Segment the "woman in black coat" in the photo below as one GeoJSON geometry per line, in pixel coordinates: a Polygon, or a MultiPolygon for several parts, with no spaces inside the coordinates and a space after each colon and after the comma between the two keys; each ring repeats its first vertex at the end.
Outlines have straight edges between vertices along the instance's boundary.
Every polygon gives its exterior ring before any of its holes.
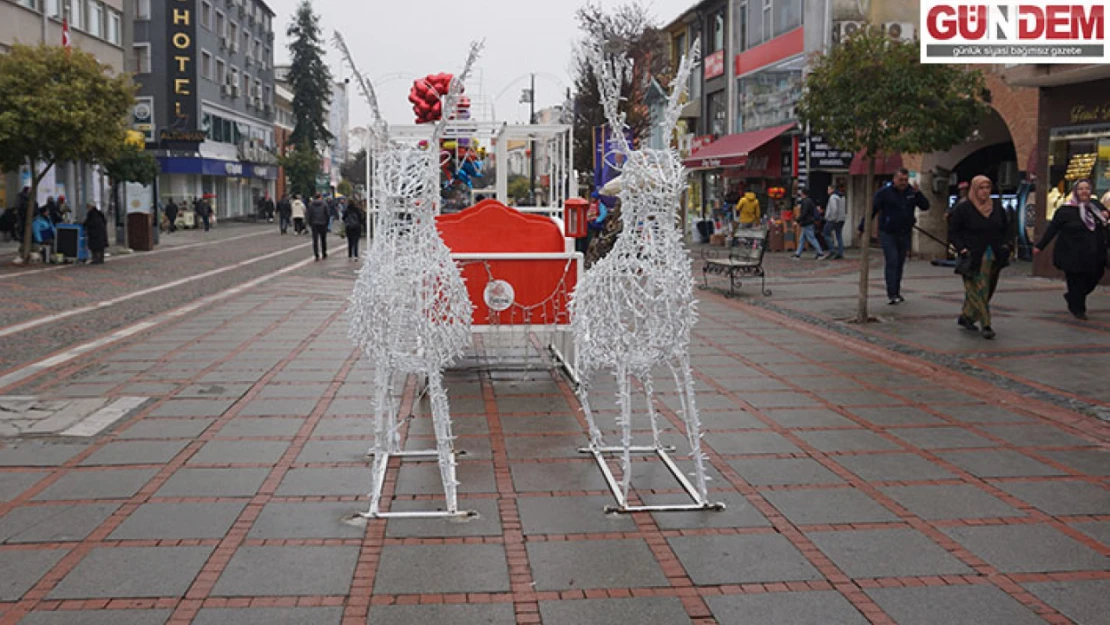
{"type": "Polygon", "coordinates": [[[1107,264],[1108,240],[1107,226],[1110,215],[1098,201],[1092,198],[1092,186],[1090,180],[1080,180],[1074,185],[1072,194],[1064,205],[1058,208],[1040,241],[1035,246],[1034,253],[1040,253],[1055,237],[1059,236],[1053,254],[1053,265],[1066,274],[1067,291],[1064,296],[1069,310],[1077,319],[1086,320],[1086,299],[1102,279],[1107,264]]]}
{"type": "Polygon", "coordinates": [[[988,177],[980,175],[973,178],[968,197],[954,206],[949,219],[949,239],[961,257],[956,269],[963,277],[965,292],[964,306],[956,323],[969,330],[979,330],[975,324],[980,322],[982,337],[993,340],[995,333],[992,328],[989,302],[996,289],[1001,269],[1008,264],[1012,238],[1009,217],[999,202],[991,197],[992,183],[988,177]]]}
{"type": "Polygon", "coordinates": [[[94,205],[90,204],[87,210],[87,215],[84,222],[88,247],[92,257],[91,264],[104,264],[104,251],[108,245],[108,236],[106,219],[102,212],[94,205]]]}

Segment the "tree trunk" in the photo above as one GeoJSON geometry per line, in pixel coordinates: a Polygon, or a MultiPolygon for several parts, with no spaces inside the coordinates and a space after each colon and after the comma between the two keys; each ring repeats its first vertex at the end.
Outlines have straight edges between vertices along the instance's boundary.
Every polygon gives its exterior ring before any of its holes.
{"type": "Polygon", "coordinates": [[[869,321],[868,307],[870,242],[873,225],[873,210],[872,206],[874,194],[872,190],[875,166],[874,157],[870,157],[868,168],[868,176],[865,182],[865,211],[863,219],[864,227],[860,242],[861,249],[860,266],[859,295],[857,317],[857,322],[864,325],[869,321]]]}

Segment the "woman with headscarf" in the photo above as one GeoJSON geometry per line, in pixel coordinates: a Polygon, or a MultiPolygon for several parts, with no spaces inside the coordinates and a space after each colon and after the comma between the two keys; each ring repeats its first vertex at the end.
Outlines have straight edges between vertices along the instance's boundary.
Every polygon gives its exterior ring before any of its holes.
{"type": "Polygon", "coordinates": [[[987,176],[979,175],[972,179],[968,195],[952,209],[949,226],[949,238],[961,257],[956,270],[963,276],[965,298],[962,311],[957,321],[960,326],[973,331],[980,331],[984,338],[993,340],[995,333],[991,324],[990,300],[996,289],[1001,269],[1008,264],[1011,249],[1010,220],[1007,213],[996,199],[992,198],[992,182],[987,176]]]}
{"type": "Polygon", "coordinates": [[[1083,179],[1076,182],[1067,201],[1058,208],[1040,241],[1035,245],[1034,254],[1040,253],[1055,237],[1059,236],[1053,254],[1053,265],[1066,274],[1067,291],[1064,296],[1069,310],[1077,319],[1087,320],[1086,298],[1102,280],[1107,263],[1108,238],[1107,227],[1110,216],[1104,206],[1092,197],[1092,185],[1089,180],[1083,179]]]}

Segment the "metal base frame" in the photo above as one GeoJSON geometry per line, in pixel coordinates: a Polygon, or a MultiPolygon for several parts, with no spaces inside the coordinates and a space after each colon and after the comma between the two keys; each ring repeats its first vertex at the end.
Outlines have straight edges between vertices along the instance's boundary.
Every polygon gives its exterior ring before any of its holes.
{"type": "MultiPolygon", "coordinates": [[[[407,511],[393,511],[389,512],[371,511],[356,513],[360,517],[368,519],[382,518],[386,519],[395,518],[425,518],[471,518],[477,516],[477,512],[472,510],[457,510],[453,511],[449,509],[457,507],[456,502],[447,502],[449,510],[407,511]]],[[[384,452],[384,461],[380,463],[378,473],[373,482],[378,490],[370,495],[378,494],[379,498],[384,487],[385,475],[391,458],[396,457],[401,459],[410,458],[435,460],[439,453],[435,450],[403,450],[394,453],[384,452]]],[[[457,452],[452,451],[452,461],[456,455],[465,455],[462,451],[457,452]]],[[[369,455],[374,456],[374,451],[372,449],[369,455]]]]}
{"type": "Polygon", "coordinates": [[[711,502],[704,500],[669,455],[676,450],[671,446],[634,446],[629,448],[630,453],[656,454],[694,502],[689,504],[640,505],[629,505],[604,456],[608,453],[612,454],[623,453],[625,448],[618,446],[592,446],[579,448],[578,452],[591,454],[600,468],[612,494],[617,502],[617,506],[605,506],[605,512],[627,513],[681,511],[724,510],[726,506],[721,502],[711,502]]]}

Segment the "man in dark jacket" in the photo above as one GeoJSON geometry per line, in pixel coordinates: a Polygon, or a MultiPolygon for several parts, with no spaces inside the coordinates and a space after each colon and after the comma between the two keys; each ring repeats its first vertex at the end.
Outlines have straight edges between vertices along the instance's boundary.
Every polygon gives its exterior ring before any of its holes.
{"type": "Polygon", "coordinates": [[[171,198],[164,210],[167,222],[167,231],[170,233],[176,232],[176,220],[179,212],[179,208],[175,201],[171,198]]]}
{"type": "Polygon", "coordinates": [[[292,210],[291,203],[288,194],[284,194],[277,205],[277,210],[279,221],[280,234],[284,235],[286,234],[291,222],[292,210]]]}
{"type": "Polygon", "coordinates": [[[104,264],[105,249],[108,245],[107,219],[95,204],[89,204],[84,223],[87,245],[91,255],[91,264],[104,264]]]}
{"type": "Polygon", "coordinates": [[[910,248],[913,227],[916,223],[915,209],[928,210],[930,205],[927,199],[916,184],[909,185],[908,169],[902,168],[894,175],[892,184],[881,189],[874,195],[872,217],[878,216],[880,240],[885,260],[884,272],[889,305],[895,305],[905,301],[900,292],[904,267],[910,248]]]}
{"type": "Polygon", "coordinates": [[[327,259],[327,237],[329,221],[331,216],[328,205],[322,198],[321,194],[317,193],[306,211],[306,219],[312,231],[313,239],[313,249],[316,260],[327,259]]]}
{"type": "Polygon", "coordinates": [[[205,198],[196,198],[194,205],[194,211],[198,218],[200,218],[203,224],[204,229],[206,232],[210,230],[210,222],[212,214],[212,210],[211,206],[205,198]]]}
{"type": "Polygon", "coordinates": [[[810,197],[809,191],[804,188],[800,190],[801,196],[800,208],[797,222],[801,229],[797,250],[793,257],[794,261],[800,259],[808,240],[817,254],[816,259],[820,260],[827,257],[823,251],[815,233],[815,226],[817,219],[817,208],[815,203],[810,197]]]}

